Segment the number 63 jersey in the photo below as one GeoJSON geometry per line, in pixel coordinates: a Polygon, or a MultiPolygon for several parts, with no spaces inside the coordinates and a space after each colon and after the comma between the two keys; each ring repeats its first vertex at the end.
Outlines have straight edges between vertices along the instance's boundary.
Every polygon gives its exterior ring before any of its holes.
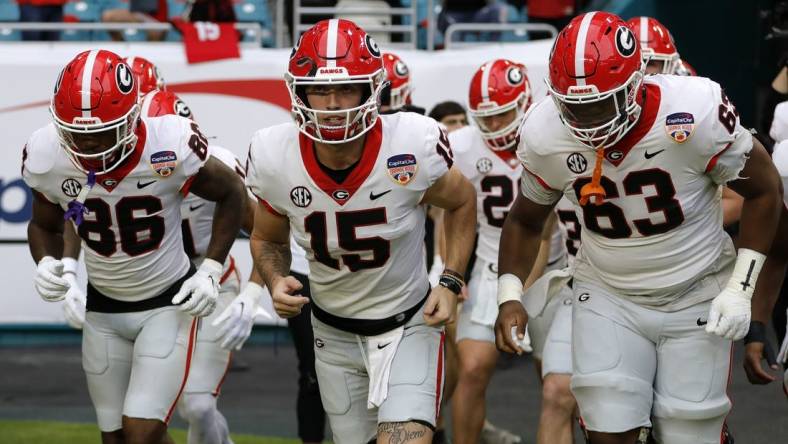
{"type": "Polygon", "coordinates": [[[313,143],[290,122],[258,131],[253,137],[248,162],[247,185],[271,213],[288,217],[293,238],[306,251],[310,269],[309,275],[313,301],[320,308],[336,316],[355,319],[382,319],[413,307],[425,297],[429,289],[424,256],[425,209],[420,202],[426,190],[449,170],[452,163],[452,155],[445,135],[434,120],[412,113],[403,112],[380,116],[366,136],[361,158],[342,183],[336,183],[318,163],[313,143]]]}
{"type": "Polygon", "coordinates": [[[574,206],[582,225],[582,245],[576,261],[575,276],[607,286],[639,303],[671,311],[700,302],[680,297],[700,277],[722,270],[733,262],[735,255],[730,239],[722,228],[721,185],[737,178],[753,145],[750,133],[739,124],[738,114],[718,84],[706,78],[653,75],[644,80],[645,97],[639,121],[618,144],[605,148],[601,182],[607,195],[603,204],[579,206],[578,201],[581,187],[590,182],[595,160],[595,151],[576,142],[562,124],[553,101],[548,98],[532,108],[523,125],[518,153],[525,167],[521,185],[522,193],[532,201],[545,205],[555,204],[563,193],[574,206]]]}
{"type": "MultiPolygon", "coordinates": [[[[118,167],[106,174],[98,176],[85,202],[88,212],[76,231],[82,239],[89,283],[103,294],[120,301],[135,302],[157,296],[185,274],[191,265],[182,244],[180,206],[192,178],[203,165],[207,157],[207,144],[195,123],[176,115],[143,119],[138,128],[138,142],[132,154],[118,167]]],[[[28,186],[48,200],[66,210],[68,205],[86,184],[86,174],[75,167],[60,146],[54,125],[50,124],[34,133],[26,145],[23,155],[23,177],[28,186]]]]}

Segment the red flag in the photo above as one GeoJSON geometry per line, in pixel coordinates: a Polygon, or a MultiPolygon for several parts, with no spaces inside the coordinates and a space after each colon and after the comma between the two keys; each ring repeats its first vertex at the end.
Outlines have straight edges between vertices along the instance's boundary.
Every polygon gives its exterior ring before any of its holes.
{"type": "Polygon", "coordinates": [[[198,63],[231,58],[240,58],[238,39],[238,33],[232,23],[192,22],[185,22],[179,21],[174,23],[182,33],[188,63],[198,63]]]}

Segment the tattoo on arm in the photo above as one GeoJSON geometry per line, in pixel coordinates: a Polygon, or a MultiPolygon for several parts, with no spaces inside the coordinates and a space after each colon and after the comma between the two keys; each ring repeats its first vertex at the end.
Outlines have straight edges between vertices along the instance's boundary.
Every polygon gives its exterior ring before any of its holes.
{"type": "Polygon", "coordinates": [[[288,244],[283,244],[262,240],[260,243],[260,247],[256,255],[255,260],[256,266],[258,271],[262,276],[267,286],[272,289],[272,280],[279,276],[286,276],[290,274],[291,256],[291,252],[288,244]]]}
{"type": "Polygon", "coordinates": [[[426,436],[429,429],[425,425],[415,422],[389,422],[379,424],[378,429],[378,436],[384,438],[384,442],[388,444],[403,444],[416,442],[421,440],[426,436]]]}

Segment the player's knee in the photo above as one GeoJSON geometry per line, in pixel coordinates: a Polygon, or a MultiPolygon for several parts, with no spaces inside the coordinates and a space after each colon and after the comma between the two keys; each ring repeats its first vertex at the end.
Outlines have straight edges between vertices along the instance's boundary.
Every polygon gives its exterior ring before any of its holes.
{"type": "Polygon", "coordinates": [[[674,418],[667,418],[653,417],[653,423],[654,426],[653,433],[658,442],[677,444],[719,444],[726,415],[715,416],[717,417],[694,419],[674,418]]]}
{"type": "Polygon", "coordinates": [[[123,440],[124,444],[149,444],[161,442],[167,431],[167,427],[164,422],[156,420],[129,418],[124,416],[123,421],[123,440]]]}
{"type": "Polygon", "coordinates": [[[190,394],[183,393],[178,406],[179,415],[192,426],[197,426],[213,420],[216,410],[216,398],[212,395],[208,393],[190,394]]]}
{"type": "Polygon", "coordinates": [[[568,375],[554,375],[550,374],[544,378],[542,392],[542,404],[544,410],[571,415],[573,414],[575,408],[576,402],[571,392],[568,375]]]}

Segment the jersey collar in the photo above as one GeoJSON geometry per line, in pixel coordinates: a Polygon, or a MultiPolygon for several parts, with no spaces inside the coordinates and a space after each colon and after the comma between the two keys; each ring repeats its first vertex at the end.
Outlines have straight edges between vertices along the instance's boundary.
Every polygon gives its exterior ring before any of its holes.
{"type": "Polygon", "coordinates": [[[145,125],[144,120],[140,119],[136,132],[138,137],[137,142],[131,155],[125,159],[121,165],[108,173],[97,176],[96,181],[109,192],[112,192],[120,183],[139,163],[146,141],[147,130],[145,125]]]}
{"type": "Polygon", "coordinates": [[[347,203],[354,194],[358,190],[369,175],[373,168],[382,144],[382,128],[381,119],[377,119],[374,125],[367,133],[360,160],[342,184],[338,184],[320,168],[315,154],[314,141],[299,132],[299,143],[301,156],[308,175],[321,190],[341,206],[347,203]]]}
{"type": "Polygon", "coordinates": [[[645,91],[645,98],[642,110],[637,123],[630,129],[624,137],[615,144],[609,147],[605,148],[605,156],[606,160],[615,166],[619,166],[624,159],[631,150],[652,128],[656,119],[660,105],[661,99],[661,92],[658,86],[654,84],[647,83],[644,85],[645,91]]]}

